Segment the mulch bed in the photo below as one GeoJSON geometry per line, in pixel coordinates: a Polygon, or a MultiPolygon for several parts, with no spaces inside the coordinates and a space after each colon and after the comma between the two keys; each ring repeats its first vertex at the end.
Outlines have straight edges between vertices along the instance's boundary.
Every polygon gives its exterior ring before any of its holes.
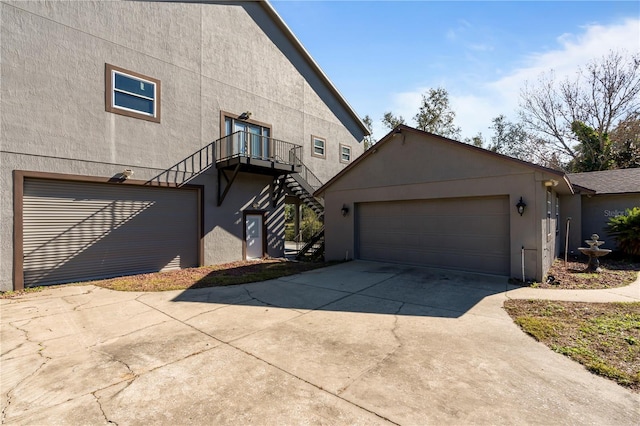
{"type": "Polygon", "coordinates": [[[566,267],[564,260],[557,259],[553,265],[542,283],[534,283],[530,286],[538,288],[561,289],[605,289],[625,286],[635,281],[638,277],[638,273],[640,270],[640,262],[636,261],[609,259],[611,260],[601,260],[600,265],[602,269],[602,273],[584,273],[588,262],[570,261],[567,262],[566,267]]]}

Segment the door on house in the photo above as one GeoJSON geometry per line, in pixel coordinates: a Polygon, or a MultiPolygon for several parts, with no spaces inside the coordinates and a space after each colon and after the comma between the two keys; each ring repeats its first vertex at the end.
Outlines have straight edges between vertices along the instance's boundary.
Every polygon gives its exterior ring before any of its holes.
{"type": "Polygon", "coordinates": [[[248,156],[252,158],[265,159],[270,158],[269,147],[270,128],[231,118],[226,116],[226,127],[227,135],[234,134],[234,137],[229,142],[233,145],[229,148],[232,155],[248,156]]]}
{"type": "Polygon", "coordinates": [[[263,218],[262,214],[246,214],[245,219],[245,259],[261,259],[264,255],[264,243],[263,222],[263,218]]]}

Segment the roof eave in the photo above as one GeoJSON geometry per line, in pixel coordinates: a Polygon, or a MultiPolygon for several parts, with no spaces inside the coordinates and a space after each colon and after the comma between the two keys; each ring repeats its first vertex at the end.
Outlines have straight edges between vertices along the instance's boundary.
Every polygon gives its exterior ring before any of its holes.
{"type": "Polygon", "coordinates": [[[573,187],[569,180],[564,172],[556,170],[497,153],[478,147],[427,132],[404,125],[399,125],[386,135],[372,147],[365,152],[348,166],[337,174],[314,193],[314,196],[319,196],[336,181],[370,155],[376,151],[375,148],[384,144],[393,138],[397,134],[405,130],[416,134],[432,136],[442,140],[445,142],[458,144],[460,147],[477,151],[486,155],[491,155],[504,160],[513,162],[554,175],[563,180],[566,184],[571,194],[575,194],[573,187]]]}
{"type": "Polygon", "coordinates": [[[276,23],[283,31],[288,38],[307,60],[313,69],[337,98],[363,131],[365,135],[370,135],[369,130],[360,117],[355,111],[354,109],[327,76],[301,42],[280,16],[268,0],[260,0],[259,2],[276,23]]]}

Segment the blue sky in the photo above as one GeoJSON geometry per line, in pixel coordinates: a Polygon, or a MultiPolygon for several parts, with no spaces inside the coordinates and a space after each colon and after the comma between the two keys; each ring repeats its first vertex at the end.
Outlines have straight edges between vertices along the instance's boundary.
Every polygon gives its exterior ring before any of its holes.
{"type": "Polygon", "coordinates": [[[386,110],[402,115],[409,121],[417,111],[421,94],[430,88],[443,87],[449,92],[451,104],[456,114],[456,124],[462,128],[463,137],[469,137],[481,132],[487,140],[491,134],[491,119],[501,113],[515,120],[520,89],[526,81],[535,82],[540,73],[553,69],[557,76],[571,75],[592,59],[601,57],[611,49],[624,49],[628,52],[640,52],[640,1],[538,1],[534,2],[516,1],[287,1],[271,0],[272,5],[359,115],[370,115],[374,122],[374,136],[378,139],[388,132],[379,121],[386,110]]]}

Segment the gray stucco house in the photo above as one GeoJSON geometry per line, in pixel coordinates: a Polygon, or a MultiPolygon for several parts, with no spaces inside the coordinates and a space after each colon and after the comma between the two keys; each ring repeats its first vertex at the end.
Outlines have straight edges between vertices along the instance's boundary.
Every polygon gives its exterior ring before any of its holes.
{"type": "MultiPolygon", "coordinates": [[[[564,219],[569,221],[569,254],[577,254],[577,246],[585,246],[584,240],[592,234],[597,233],[602,241],[606,241],[604,247],[616,250],[617,246],[615,239],[607,233],[606,228],[609,218],[625,214],[626,210],[635,207],[640,207],[640,168],[612,170],[570,174],[567,175],[574,187],[576,194],[560,201],[565,205],[563,212],[564,219]]],[[[566,228],[566,224],[562,227],[564,241],[566,228]]]]}
{"type": "Polygon", "coordinates": [[[363,153],[364,124],[268,2],[40,1],[0,1],[1,47],[0,89],[1,127],[0,178],[2,197],[0,228],[0,290],[232,261],[247,258],[283,255],[285,195],[310,193],[363,153]]]}
{"type": "Polygon", "coordinates": [[[402,125],[387,135],[369,150],[319,189],[315,194],[325,198],[326,260],[357,259],[404,263],[454,269],[529,279],[541,280],[554,261],[564,250],[567,217],[571,217],[569,250],[574,250],[594,232],[602,233],[609,247],[614,243],[602,230],[605,218],[640,204],[640,169],[621,170],[570,175],[402,125]]]}

